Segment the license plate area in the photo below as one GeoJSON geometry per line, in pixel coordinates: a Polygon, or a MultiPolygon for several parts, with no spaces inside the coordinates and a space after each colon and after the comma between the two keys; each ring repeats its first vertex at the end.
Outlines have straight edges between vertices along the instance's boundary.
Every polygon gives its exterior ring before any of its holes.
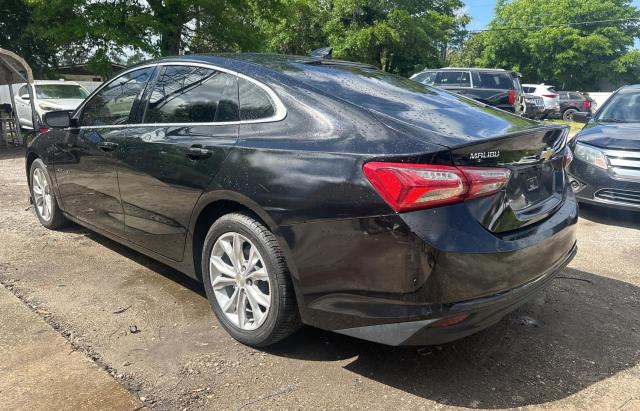
{"type": "Polygon", "coordinates": [[[535,206],[548,199],[555,193],[555,171],[549,161],[525,167],[518,167],[513,169],[511,178],[507,188],[507,197],[511,209],[516,212],[526,210],[527,208],[535,206]]]}

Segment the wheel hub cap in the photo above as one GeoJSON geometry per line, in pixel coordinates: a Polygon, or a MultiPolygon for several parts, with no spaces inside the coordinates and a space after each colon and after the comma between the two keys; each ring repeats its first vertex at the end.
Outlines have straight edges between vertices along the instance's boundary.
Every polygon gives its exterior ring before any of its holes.
{"type": "Polygon", "coordinates": [[[255,330],[263,324],[269,311],[271,302],[270,283],[267,269],[259,252],[253,243],[241,234],[233,232],[229,232],[220,236],[213,247],[210,259],[210,271],[211,283],[217,303],[228,320],[235,326],[243,330],[255,330]]]}
{"type": "Polygon", "coordinates": [[[36,168],[33,174],[32,189],[33,191],[35,207],[37,212],[41,218],[47,221],[51,219],[52,211],[52,197],[49,184],[44,173],[40,168],[36,168]]]}

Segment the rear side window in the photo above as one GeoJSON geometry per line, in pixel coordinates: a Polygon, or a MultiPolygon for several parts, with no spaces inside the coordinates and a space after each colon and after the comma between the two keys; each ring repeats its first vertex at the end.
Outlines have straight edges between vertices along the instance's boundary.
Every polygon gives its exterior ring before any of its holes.
{"type": "Polygon", "coordinates": [[[584,99],[582,95],[579,93],[575,92],[572,92],[568,94],[571,99],[579,100],[583,100],[584,99]]]}
{"type": "Polygon", "coordinates": [[[234,121],[238,121],[237,84],[237,79],[234,75],[204,67],[176,66],[164,66],[161,71],[150,95],[144,119],[144,123],[204,123],[234,121]]]}
{"type": "MultiPolygon", "coordinates": [[[[517,88],[514,84],[514,80],[510,74],[506,73],[494,73],[480,72],[479,75],[482,88],[499,89],[507,90],[517,88]]],[[[527,87],[525,88],[525,92],[529,93],[534,91],[526,91],[527,87]]]]}
{"type": "Polygon", "coordinates": [[[240,78],[239,83],[240,118],[240,120],[256,120],[269,118],[274,116],[276,112],[274,103],[265,90],[258,85],[246,79],[240,78]]]}
{"type": "Polygon", "coordinates": [[[438,74],[434,84],[440,86],[450,86],[467,87],[471,87],[471,83],[470,76],[469,72],[453,71],[443,71],[438,74]]]}

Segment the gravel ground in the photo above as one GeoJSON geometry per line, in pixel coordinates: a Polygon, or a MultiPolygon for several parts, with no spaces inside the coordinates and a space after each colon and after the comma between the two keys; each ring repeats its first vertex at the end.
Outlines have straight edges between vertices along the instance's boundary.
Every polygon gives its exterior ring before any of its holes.
{"type": "Polygon", "coordinates": [[[56,232],[41,228],[27,202],[27,190],[22,152],[1,148],[0,153],[0,282],[85,354],[153,409],[445,409],[458,407],[491,409],[521,407],[536,409],[640,409],[640,214],[609,212],[591,208],[581,210],[578,256],[546,291],[492,328],[460,341],[437,347],[387,347],[306,327],[292,337],[267,350],[257,350],[238,344],[223,331],[210,311],[202,286],[172,269],[78,226],[56,232]]]}

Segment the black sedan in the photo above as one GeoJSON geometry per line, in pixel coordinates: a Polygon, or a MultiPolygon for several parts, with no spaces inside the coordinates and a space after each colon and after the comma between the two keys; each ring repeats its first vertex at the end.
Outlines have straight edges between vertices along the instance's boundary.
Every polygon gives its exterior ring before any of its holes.
{"type": "Polygon", "coordinates": [[[37,137],[28,149],[26,169],[37,216],[44,226],[57,229],[71,220],[171,266],[202,282],[219,322],[236,340],[261,347],[290,336],[302,323],[386,344],[436,344],[460,338],[489,326],[540,290],[575,255],[577,204],[564,173],[572,155],[566,146],[567,128],[545,126],[468,99],[359,64],[318,58],[242,54],[225,56],[189,56],[159,60],[132,67],[97,89],[71,116],[66,112],[49,113],[44,119],[51,130],[37,137]]]}
{"type": "Polygon", "coordinates": [[[588,121],[586,126],[580,132],[573,141],[576,161],[571,165],[570,172],[574,190],[580,202],[631,210],[640,210],[640,85],[622,87],[608,99],[592,120],[582,113],[574,113],[574,120],[583,122],[588,121]]]}

